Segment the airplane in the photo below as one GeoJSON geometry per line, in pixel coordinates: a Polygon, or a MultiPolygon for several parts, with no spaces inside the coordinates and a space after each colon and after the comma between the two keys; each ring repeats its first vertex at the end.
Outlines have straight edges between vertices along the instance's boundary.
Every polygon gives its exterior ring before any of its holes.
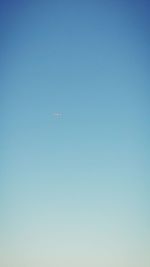
{"type": "Polygon", "coordinates": [[[60,112],[54,112],[53,115],[53,117],[58,118],[62,118],[62,115],[64,115],[60,112]]]}

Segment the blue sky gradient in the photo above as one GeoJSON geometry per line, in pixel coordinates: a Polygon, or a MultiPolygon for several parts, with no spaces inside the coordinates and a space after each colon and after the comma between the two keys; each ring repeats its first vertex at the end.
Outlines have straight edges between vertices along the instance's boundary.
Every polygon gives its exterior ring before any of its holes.
{"type": "Polygon", "coordinates": [[[149,14],[150,8],[147,1],[115,1],[26,1],[26,3],[14,1],[0,1],[0,30],[1,34],[0,53],[0,116],[1,120],[0,131],[0,193],[1,197],[0,206],[0,231],[2,237],[0,243],[0,266],[17,267],[21,266],[42,267],[98,266],[127,267],[148,267],[150,263],[149,253],[150,247],[150,137],[150,91],[149,65],[150,59],[149,14]],[[53,112],[63,112],[62,118],[53,117],[53,112]]]}

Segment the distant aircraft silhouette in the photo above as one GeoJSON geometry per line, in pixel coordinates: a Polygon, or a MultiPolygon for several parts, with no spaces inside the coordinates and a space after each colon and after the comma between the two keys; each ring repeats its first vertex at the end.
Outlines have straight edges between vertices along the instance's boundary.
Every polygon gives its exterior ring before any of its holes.
{"type": "Polygon", "coordinates": [[[62,118],[62,115],[64,115],[60,112],[54,112],[53,115],[53,117],[57,119],[62,118]]]}

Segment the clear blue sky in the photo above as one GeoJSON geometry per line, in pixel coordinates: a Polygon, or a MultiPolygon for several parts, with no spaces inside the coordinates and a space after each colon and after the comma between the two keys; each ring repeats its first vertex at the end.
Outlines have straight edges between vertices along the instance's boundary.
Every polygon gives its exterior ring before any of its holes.
{"type": "Polygon", "coordinates": [[[15,1],[0,1],[0,121],[0,231],[2,237],[0,243],[0,265],[12,267],[28,266],[33,267],[71,267],[109,266],[116,267],[148,267],[150,263],[149,253],[150,247],[150,130],[150,80],[149,76],[150,58],[149,16],[150,8],[147,1],[121,1],[27,1],[23,3],[15,1]],[[53,112],[63,112],[63,117],[58,119],[53,116],[53,112]]]}

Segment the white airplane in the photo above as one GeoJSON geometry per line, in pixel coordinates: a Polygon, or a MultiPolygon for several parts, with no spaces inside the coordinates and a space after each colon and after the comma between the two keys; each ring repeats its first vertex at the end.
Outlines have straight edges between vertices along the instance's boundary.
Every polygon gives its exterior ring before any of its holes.
{"type": "Polygon", "coordinates": [[[62,115],[64,115],[60,112],[54,112],[53,115],[53,117],[58,118],[62,118],[62,115]]]}

